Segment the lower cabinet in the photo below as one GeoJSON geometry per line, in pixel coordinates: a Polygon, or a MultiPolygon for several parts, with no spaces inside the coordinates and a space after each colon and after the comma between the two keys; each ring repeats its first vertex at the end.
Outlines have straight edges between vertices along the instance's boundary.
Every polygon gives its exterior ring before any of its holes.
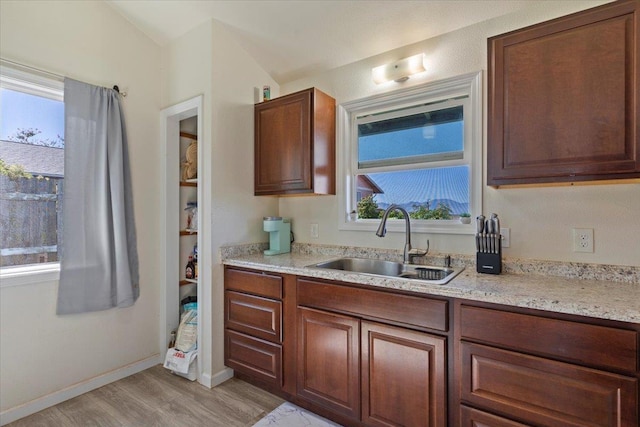
{"type": "Polygon", "coordinates": [[[359,320],[351,317],[305,308],[298,308],[298,354],[297,395],[333,411],[357,420],[360,415],[359,320]]]}
{"type": "Polygon", "coordinates": [[[258,385],[347,426],[445,427],[638,427],[640,419],[640,326],[636,325],[470,301],[389,292],[325,280],[225,267],[225,364],[258,385]]]}
{"type": "Polygon", "coordinates": [[[447,425],[446,400],[446,338],[335,313],[303,307],[298,307],[298,350],[297,395],[315,404],[369,426],[437,427],[447,425]]]}
{"type": "Polygon", "coordinates": [[[461,426],[518,426],[523,425],[565,427],[637,427],[639,419],[638,410],[638,333],[633,330],[508,311],[499,310],[492,306],[476,307],[462,304],[459,311],[460,334],[462,339],[459,343],[460,363],[461,426]],[[506,418],[492,418],[488,413],[498,414],[506,418]],[[470,409],[465,406],[475,407],[478,411],[470,409]]]}
{"type": "Polygon", "coordinates": [[[278,390],[283,384],[283,359],[282,306],[282,279],[279,275],[225,268],[225,306],[224,310],[225,320],[225,364],[238,372],[248,375],[278,390]]]}
{"type": "Polygon", "coordinates": [[[361,321],[361,366],[362,388],[362,420],[366,425],[377,426],[447,426],[446,401],[446,338],[377,323],[361,321]]]}
{"type": "Polygon", "coordinates": [[[468,343],[462,343],[463,399],[470,403],[539,425],[576,426],[638,426],[634,414],[637,403],[637,380],[624,376],[545,359],[468,343]]]}

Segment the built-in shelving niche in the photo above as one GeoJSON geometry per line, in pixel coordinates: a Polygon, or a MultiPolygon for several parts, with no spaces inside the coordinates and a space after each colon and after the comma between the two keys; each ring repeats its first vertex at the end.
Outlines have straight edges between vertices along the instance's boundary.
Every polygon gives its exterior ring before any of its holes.
{"type": "MultiPolygon", "coordinates": [[[[203,167],[202,142],[199,138],[202,134],[202,95],[182,103],[167,108],[161,112],[162,130],[162,138],[164,142],[163,167],[165,174],[164,186],[165,192],[165,212],[163,224],[165,232],[164,258],[160,264],[164,265],[162,303],[159,340],[160,353],[164,358],[170,339],[171,332],[178,329],[181,312],[181,301],[188,296],[200,296],[204,294],[203,289],[210,289],[211,277],[209,263],[205,261],[211,257],[206,244],[206,234],[203,230],[203,212],[207,209],[206,198],[203,188],[203,167]],[[192,141],[197,141],[197,176],[190,179],[183,179],[183,165],[186,149],[192,141]],[[186,279],[185,274],[185,267],[195,245],[198,245],[199,276],[195,279],[186,279]],[[185,209],[188,201],[198,201],[197,227],[189,227],[187,223],[188,213],[185,209]]],[[[197,380],[208,387],[211,380],[203,373],[202,362],[203,313],[210,312],[210,304],[198,298],[198,335],[197,380]]]]}

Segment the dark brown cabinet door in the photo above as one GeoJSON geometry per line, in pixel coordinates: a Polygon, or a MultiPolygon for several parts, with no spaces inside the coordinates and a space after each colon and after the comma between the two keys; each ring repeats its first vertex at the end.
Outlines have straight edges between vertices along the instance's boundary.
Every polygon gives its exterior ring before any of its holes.
{"type": "Polygon", "coordinates": [[[462,377],[461,388],[461,398],[463,402],[512,417],[534,425],[564,427],[598,426],[603,427],[638,427],[638,380],[634,378],[480,345],[461,342],[462,377]]]}
{"type": "Polygon", "coordinates": [[[361,325],[362,379],[362,420],[366,425],[377,426],[431,427],[446,426],[446,358],[445,354],[446,342],[445,338],[385,325],[363,321],[361,325]]]}
{"type": "Polygon", "coordinates": [[[335,412],[358,420],[360,415],[359,330],[359,320],[354,318],[311,309],[298,308],[298,358],[297,395],[335,412]]]}
{"type": "Polygon", "coordinates": [[[300,194],[310,193],[321,194],[335,194],[335,100],[318,90],[312,88],[255,105],[255,195],[300,194]]]}
{"type": "Polygon", "coordinates": [[[640,40],[638,36],[640,4],[637,0],[615,2],[488,39],[489,81],[488,112],[487,181],[488,185],[523,184],[640,178],[640,40]]]}

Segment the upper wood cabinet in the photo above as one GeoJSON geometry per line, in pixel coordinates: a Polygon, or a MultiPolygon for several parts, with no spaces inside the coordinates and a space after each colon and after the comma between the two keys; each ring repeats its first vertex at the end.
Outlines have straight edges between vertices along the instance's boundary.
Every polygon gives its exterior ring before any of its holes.
{"type": "Polygon", "coordinates": [[[255,105],[255,195],[329,194],[335,194],[336,169],[335,164],[335,99],[314,88],[311,88],[255,105]]]}
{"type": "Polygon", "coordinates": [[[640,40],[640,2],[636,0],[619,1],[494,37],[488,39],[488,114],[487,185],[522,184],[640,178],[640,40]]]}

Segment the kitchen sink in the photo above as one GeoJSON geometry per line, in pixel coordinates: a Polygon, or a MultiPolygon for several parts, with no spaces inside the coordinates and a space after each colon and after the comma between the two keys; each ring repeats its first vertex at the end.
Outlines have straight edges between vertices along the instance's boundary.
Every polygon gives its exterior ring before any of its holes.
{"type": "Polygon", "coordinates": [[[412,264],[405,264],[398,262],[388,261],[375,259],[357,258],[341,258],[319,263],[307,266],[310,268],[316,268],[338,270],[365,274],[379,276],[408,279],[442,285],[447,283],[464,270],[464,267],[442,267],[412,264]]]}

